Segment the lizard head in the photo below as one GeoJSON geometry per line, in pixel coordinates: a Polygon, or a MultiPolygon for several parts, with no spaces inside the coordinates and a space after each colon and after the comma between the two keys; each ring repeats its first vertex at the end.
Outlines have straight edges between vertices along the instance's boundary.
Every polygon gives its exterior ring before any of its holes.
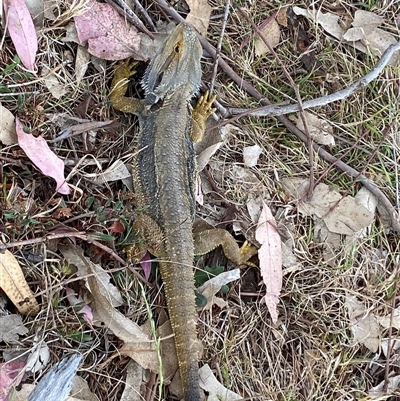
{"type": "Polygon", "coordinates": [[[146,104],[153,105],[165,97],[179,87],[184,86],[189,97],[195,95],[199,88],[201,83],[201,71],[200,60],[202,53],[202,48],[192,27],[186,24],[182,23],[176,26],[147,68],[142,83],[146,97],[146,104]]]}

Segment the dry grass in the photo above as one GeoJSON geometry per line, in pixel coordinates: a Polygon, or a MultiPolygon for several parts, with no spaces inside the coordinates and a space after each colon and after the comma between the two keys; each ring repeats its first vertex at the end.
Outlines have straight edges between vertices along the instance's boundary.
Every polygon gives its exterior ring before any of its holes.
{"type": "MultiPolygon", "coordinates": [[[[296,205],[286,198],[280,182],[287,176],[308,177],[310,169],[306,146],[272,118],[245,118],[236,123],[240,130],[229,132],[226,145],[212,159],[223,167],[217,182],[219,195],[208,195],[205,208],[199,208],[199,215],[222,219],[228,204],[235,205],[249,237],[254,236],[254,228],[248,216],[244,189],[228,175],[232,165],[242,165],[242,148],[256,143],[264,149],[257,167],[252,170],[267,190],[270,205],[275,215],[282,215],[281,224],[291,228],[293,252],[298,263],[296,268],[285,271],[278,324],[272,325],[262,297],[265,292],[259,271],[253,268],[243,269],[241,281],[232,286],[226,296],[229,308],[200,314],[199,334],[204,346],[203,363],[209,363],[222,383],[248,400],[341,400],[368,399],[368,390],[385,379],[385,357],[353,342],[345,301],[347,294],[355,295],[370,309],[386,315],[398,301],[395,284],[400,256],[400,238],[398,234],[386,233],[378,219],[366,237],[348,253],[342,250],[332,267],[323,259],[323,245],[314,240],[313,221],[298,214],[296,205]]],[[[133,118],[126,118],[111,109],[107,96],[113,69],[112,63],[104,64],[105,70],[99,73],[91,64],[79,86],[74,78],[74,62],[69,62],[56,73],[68,92],[60,99],[53,98],[43,82],[25,74],[18,67],[2,76],[1,88],[9,86],[11,94],[1,96],[2,104],[21,119],[34,135],[41,135],[49,141],[60,131],[51,115],[62,113],[77,117],[77,108],[90,93],[90,101],[85,118],[101,121],[118,117],[122,122],[122,128],[77,136],[53,145],[53,150],[68,163],[69,181],[77,188],[72,196],[63,198],[54,193],[55,182],[37,172],[17,145],[1,149],[0,235],[3,241],[14,242],[41,237],[58,223],[96,235],[114,235],[115,241],[102,241],[122,257],[124,244],[131,240],[130,232],[115,234],[110,231],[112,223],[119,220],[129,227],[133,217],[132,196],[120,181],[96,187],[90,177],[119,159],[130,162],[133,118]]],[[[30,334],[21,339],[18,350],[29,351],[37,333],[50,346],[53,363],[73,349],[84,353],[84,364],[80,373],[100,400],[119,401],[124,387],[124,373],[128,358],[120,357],[109,360],[122,344],[103,327],[89,327],[67,302],[63,287],[66,283],[83,294],[82,284],[57,251],[57,243],[44,242],[13,249],[42,307],[38,317],[24,319],[30,334]]],[[[343,101],[312,111],[334,125],[337,145],[331,151],[336,155],[345,155],[343,161],[365,174],[378,184],[393,204],[399,203],[396,190],[400,147],[399,69],[387,68],[378,80],[343,101]],[[374,157],[369,160],[390,125],[387,138],[374,157]]],[[[304,100],[342,89],[362,76],[373,67],[376,60],[332,39],[316,25],[309,27],[317,57],[327,72],[326,79],[317,82],[305,71],[289,30],[283,28],[281,44],[275,50],[298,86],[304,100]]],[[[238,73],[273,102],[295,101],[295,96],[276,60],[271,57],[255,57],[253,44],[240,46],[252,30],[234,9],[229,18],[222,51],[238,73]]],[[[83,241],[78,242],[92,261],[112,271],[113,281],[120,289],[126,303],[120,310],[139,324],[147,320],[146,302],[134,275],[123,268],[104,251],[83,241]]],[[[56,25],[50,23],[40,40],[38,66],[52,69],[75,57],[78,46],[60,41],[69,20],[67,15],[56,25]]],[[[216,80],[216,92],[223,103],[233,107],[257,107],[257,103],[220,71],[216,80]]],[[[333,185],[342,193],[356,194],[361,185],[317,157],[314,161],[314,172],[316,179],[330,168],[324,182],[333,185]]],[[[394,1],[368,1],[364,6],[385,18],[395,35],[400,36],[393,21],[400,16],[399,4],[394,1]]],[[[257,25],[279,8],[280,1],[254,2],[241,4],[257,25]]],[[[157,273],[150,278],[154,287],[146,289],[146,298],[153,308],[155,321],[160,306],[164,304],[157,273]]],[[[15,50],[7,38],[0,52],[1,69],[11,65],[15,50]]],[[[209,31],[209,42],[217,44],[222,20],[218,17],[212,20],[209,31]]],[[[224,4],[213,0],[214,16],[222,16],[224,4]]],[[[400,374],[394,355],[389,372],[400,374]]],[[[15,351],[15,346],[0,343],[0,351],[15,351]]],[[[211,70],[211,60],[204,62],[204,78],[211,70]]],[[[348,6],[351,13],[362,6],[348,6]]],[[[394,329],[391,337],[398,337],[399,333],[394,329]]],[[[390,399],[400,399],[399,392],[390,399]]],[[[14,311],[9,304],[3,308],[14,311]]]]}

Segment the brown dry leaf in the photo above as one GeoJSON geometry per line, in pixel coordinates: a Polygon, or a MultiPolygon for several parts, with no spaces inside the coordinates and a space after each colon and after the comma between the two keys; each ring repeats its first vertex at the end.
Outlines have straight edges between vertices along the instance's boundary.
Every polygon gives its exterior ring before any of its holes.
{"type": "Polygon", "coordinates": [[[17,308],[20,313],[24,315],[36,315],[39,311],[39,305],[36,300],[26,281],[21,268],[17,260],[10,251],[7,250],[3,253],[0,252],[0,287],[6,294],[17,308]]]}
{"type": "MultiPolygon", "coordinates": [[[[389,396],[390,394],[398,389],[400,385],[400,375],[397,375],[393,376],[394,373],[395,372],[391,372],[388,374],[392,376],[392,377],[388,377],[387,384],[385,379],[378,385],[370,389],[368,392],[370,399],[374,400],[377,399],[382,400],[386,400],[390,398],[389,396]],[[387,391],[384,390],[386,383],[387,385],[387,391]]],[[[395,399],[396,397],[392,398],[395,399]]]]}
{"type": "Polygon", "coordinates": [[[394,353],[398,355],[399,354],[400,346],[400,338],[395,338],[391,337],[393,338],[383,338],[381,341],[381,349],[385,357],[388,357],[389,344],[390,342],[390,356],[394,355],[392,354],[394,353]]]}
{"type": "Polygon", "coordinates": [[[287,10],[289,9],[286,7],[284,7],[280,9],[279,10],[277,13],[275,18],[279,25],[284,26],[282,27],[287,27],[288,25],[287,10]]]}
{"type": "Polygon", "coordinates": [[[260,146],[256,145],[252,145],[254,146],[248,146],[243,148],[243,158],[245,166],[250,167],[254,167],[257,165],[259,157],[261,154],[263,150],[260,146]]]}
{"type": "Polygon", "coordinates": [[[60,81],[56,73],[52,73],[50,72],[50,68],[44,65],[43,65],[41,73],[41,75],[46,86],[49,91],[54,98],[59,99],[64,96],[67,92],[69,86],[64,81],[64,83],[60,81]]]}
{"type": "Polygon", "coordinates": [[[114,305],[120,305],[120,295],[116,287],[109,283],[110,277],[100,266],[96,265],[83,255],[83,251],[79,247],[68,245],[59,246],[60,251],[67,260],[78,268],[78,275],[82,275],[86,278],[88,287],[91,293],[93,310],[95,316],[95,320],[103,322],[117,337],[125,343],[119,351],[120,354],[129,356],[146,369],[150,369],[157,373],[158,366],[158,362],[156,353],[154,349],[154,342],[151,337],[147,334],[136,324],[114,308],[114,305]]]}
{"type": "Polygon", "coordinates": [[[347,295],[345,303],[347,308],[354,341],[365,345],[370,351],[375,352],[378,350],[380,344],[379,337],[379,326],[375,317],[372,313],[368,312],[362,303],[358,301],[357,297],[352,295],[347,295]]]}
{"type": "MultiPolygon", "coordinates": [[[[364,206],[360,200],[349,196],[342,197],[334,188],[320,182],[314,189],[311,199],[302,201],[299,205],[299,210],[303,215],[310,216],[314,216],[324,221],[329,231],[343,235],[352,235],[357,232],[373,223],[374,215],[364,206]]],[[[283,185],[288,192],[297,199],[301,199],[306,193],[309,181],[305,179],[282,179],[283,185]]]]}
{"type": "Polygon", "coordinates": [[[100,401],[96,394],[95,394],[91,391],[87,382],[83,377],[76,375],[73,380],[72,388],[70,393],[75,395],[74,396],[84,400],[87,401],[100,401]]]}
{"type": "Polygon", "coordinates": [[[172,329],[171,325],[170,320],[168,320],[158,327],[158,335],[161,340],[160,343],[160,348],[161,358],[163,362],[162,365],[163,377],[166,379],[172,378],[176,372],[178,368],[178,362],[174,338],[172,334],[172,329]]]}
{"type": "Polygon", "coordinates": [[[141,388],[143,379],[143,368],[138,364],[134,360],[130,360],[126,368],[126,376],[124,380],[125,384],[125,387],[120,399],[120,401],[143,401],[144,398],[141,392],[141,388]]]}
{"type": "Polygon", "coordinates": [[[19,341],[19,335],[24,335],[28,333],[28,329],[23,324],[21,316],[13,314],[12,315],[8,315],[0,317],[0,342],[4,342],[11,343],[19,341]]]}
{"type": "Polygon", "coordinates": [[[91,56],[85,47],[79,45],[77,48],[77,52],[76,54],[74,70],[75,70],[75,76],[76,84],[78,87],[83,78],[88,68],[91,56]]]}
{"type": "Polygon", "coordinates": [[[400,307],[398,307],[394,309],[393,314],[389,314],[383,317],[376,316],[376,319],[380,325],[387,329],[390,327],[397,328],[395,329],[400,330],[400,307]]]}
{"type": "Polygon", "coordinates": [[[12,145],[18,142],[15,125],[15,119],[12,113],[7,109],[0,104],[0,141],[5,145],[12,145]]]}
{"type": "Polygon", "coordinates": [[[336,233],[344,235],[350,235],[372,224],[375,216],[368,210],[356,199],[350,196],[345,196],[339,203],[337,207],[336,207],[325,216],[323,216],[323,219],[330,231],[336,233]]]}
{"type": "Polygon", "coordinates": [[[200,382],[200,387],[205,390],[208,394],[207,401],[229,401],[242,400],[242,396],[231,391],[222,385],[217,379],[214,375],[208,364],[204,364],[199,370],[200,382]]]}
{"type": "Polygon", "coordinates": [[[154,372],[158,372],[158,361],[155,349],[154,342],[151,337],[144,333],[140,327],[113,307],[108,297],[104,295],[104,288],[102,288],[102,282],[95,276],[89,276],[88,281],[91,291],[94,306],[93,308],[98,320],[102,321],[117,337],[125,343],[119,351],[120,354],[129,356],[146,369],[150,369],[154,372]]]}
{"type": "Polygon", "coordinates": [[[90,285],[88,283],[88,276],[93,275],[101,282],[101,288],[104,296],[108,298],[114,308],[122,305],[124,301],[118,289],[114,285],[110,283],[110,275],[100,266],[94,263],[84,255],[82,249],[71,244],[67,245],[59,245],[58,248],[68,262],[77,267],[77,275],[84,278],[86,281],[88,289],[91,291],[90,285]]]}
{"type": "Polygon", "coordinates": [[[212,10],[212,7],[208,4],[208,0],[186,0],[187,5],[188,4],[190,11],[186,19],[186,22],[191,25],[195,28],[206,38],[210,18],[212,10]]]}
{"type": "MultiPolygon", "coordinates": [[[[324,14],[320,11],[310,10],[303,9],[299,7],[292,7],[296,15],[302,15],[314,22],[320,24],[325,31],[339,40],[346,40],[358,50],[367,54],[370,52],[380,57],[387,48],[396,41],[395,37],[388,32],[382,30],[377,27],[381,21],[380,17],[373,13],[360,10],[356,11],[354,20],[352,24],[353,28],[346,29],[340,22],[340,16],[328,12],[324,14]]],[[[400,57],[397,51],[392,57],[389,63],[391,65],[400,65],[400,57]]]]}
{"type": "MultiPolygon", "coordinates": [[[[274,48],[280,43],[280,28],[278,24],[275,19],[271,19],[266,25],[260,27],[259,29],[261,33],[271,47],[274,48]]],[[[255,53],[257,57],[261,56],[265,54],[269,54],[270,52],[267,46],[259,35],[256,35],[254,44],[255,48],[255,53]]]]}
{"type": "Polygon", "coordinates": [[[282,286],[282,252],[281,239],[277,229],[277,225],[269,207],[263,201],[263,207],[255,234],[255,238],[261,245],[258,253],[260,264],[261,275],[266,286],[266,291],[265,300],[273,322],[276,323],[278,319],[278,314],[277,307],[282,286]]]}
{"type": "Polygon", "coordinates": [[[104,185],[106,182],[110,182],[120,180],[131,177],[131,174],[128,169],[126,165],[120,160],[116,160],[113,164],[104,171],[96,175],[94,182],[99,185],[104,185]]]}
{"type": "Polygon", "coordinates": [[[222,286],[230,283],[236,280],[240,279],[240,269],[236,269],[222,273],[217,276],[212,278],[199,287],[197,291],[204,296],[207,300],[207,304],[200,309],[206,310],[210,310],[216,302],[221,308],[221,305],[226,306],[225,302],[221,303],[219,298],[215,296],[221,289],[222,286]]]}
{"type": "MultiPolygon", "coordinates": [[[[333,136],[333,128],[326,120],[322,119],[307,111],[304,111],[304,116],[306,120],[310,136],[317,144],[326,145],[331,146],[331,147],[335,145],[335,140],[333,136]]],[[[299,129],[304,131],[304,124],[299,114],[295,118],[290,118],[296,125],[299,129]]]]}

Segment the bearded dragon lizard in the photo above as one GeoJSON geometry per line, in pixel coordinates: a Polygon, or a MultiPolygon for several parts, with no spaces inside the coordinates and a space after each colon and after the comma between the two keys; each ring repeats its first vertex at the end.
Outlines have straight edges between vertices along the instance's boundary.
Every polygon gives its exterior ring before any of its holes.
{"type": "Polygon", "coordinates": [[[238,264],[242,263],[239,247],[227,231],[220,229],[198,234],[194,241],[192,231],[195,209],[195,155],[193,143],[201,140],[205,129],[205,121],[214,111],[212,104],[215,98],[208,99],[208,95],[201,97],[194,109],[189,102],[198,91],[201,83],[201,62],[202,48],[193,29],[188,24],[179,24],[169,36],[147,68],[142,83],[145,93],[145,100],[125,97],[129,77],[134,74],[134,62],[126,61],[116,69],[111,89],[110,98],[115,109],[136,114],[139,119],[140,131],[136,140],[137,151],[133,164],[133,178],[134,190],[138,197],[138,210],[143,209],[137,215],[133,227],[141,241],[128,251],[128,259],[139,261],[147,250],[158,258],[162,278],[164,283],[168,309],[174,335],[185,401],[200,401],[200,394],[198,370],[199,352],[196,324],[196,311],[193,270],[194,254],[204,254],[222,244],[226,256],[238,264]]]}

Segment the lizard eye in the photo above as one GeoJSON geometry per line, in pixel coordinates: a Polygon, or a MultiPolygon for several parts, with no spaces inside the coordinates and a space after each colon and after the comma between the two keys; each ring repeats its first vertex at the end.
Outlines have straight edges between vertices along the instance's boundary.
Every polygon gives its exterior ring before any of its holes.
{"type": "Polygon", "coordinates": [[[180,52],[180,46],[178,45],[176,45],[174,49],[175,52],[178,53],[180,52]]]}

